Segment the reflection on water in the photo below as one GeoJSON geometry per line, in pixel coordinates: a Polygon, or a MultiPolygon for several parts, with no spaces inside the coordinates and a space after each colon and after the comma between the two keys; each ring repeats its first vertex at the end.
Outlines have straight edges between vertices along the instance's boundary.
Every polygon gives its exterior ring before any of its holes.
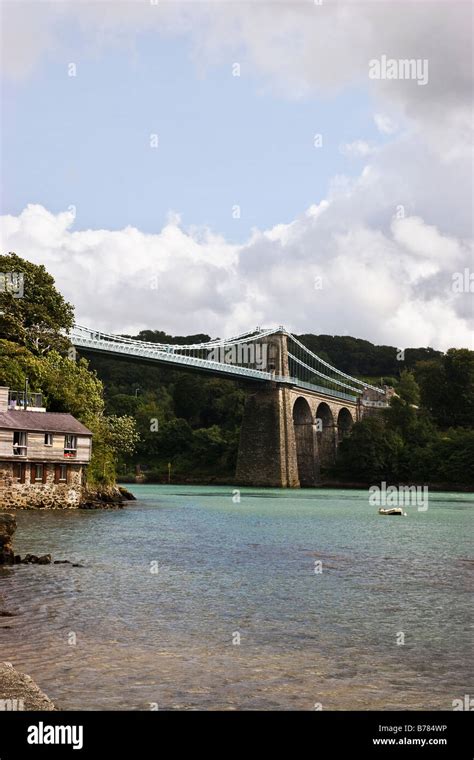
{"type": "Polygon", "coordinates": [[[468,543],[472,494],[431,494],[427,513],[408,508],[408,518],[380,517],[364,491],[264,491],[242,489],[240,505],[232,502],[232,488],[137,486],[132,489],[140,500],[119,511],[39,512],[17,513],[16,552],[53,553],[53,559],[68,559],[85,565],[20,566],[0,571],[0,609],[14,613],[14,617],[0,617],[0,658],[29,673],[61,709],[149,709],[152,702],[165,709],[313,709],[318,702],[326,709],[452,709],[452,700],[473,692],[469,672],[469,578],[472,571],[468,543]]]}

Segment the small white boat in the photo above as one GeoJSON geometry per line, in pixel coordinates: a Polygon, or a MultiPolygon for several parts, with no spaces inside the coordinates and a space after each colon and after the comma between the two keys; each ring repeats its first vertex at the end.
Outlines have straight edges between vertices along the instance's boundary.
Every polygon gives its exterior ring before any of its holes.
{"type": "Polygon", "coordinates": [[[403,511],[403,508],[399,507],[396,507],[388,509],[380,508],[377,512],[382,515],[396,515],[407,516],[407,513],[403,511]]]}

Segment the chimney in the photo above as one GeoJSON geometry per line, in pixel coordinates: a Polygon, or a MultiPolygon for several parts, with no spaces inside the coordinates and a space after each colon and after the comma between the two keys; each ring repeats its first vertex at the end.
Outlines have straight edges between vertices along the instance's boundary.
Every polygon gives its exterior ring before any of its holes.
{"type": "Polygon", "coordinates": [[[0,413],[3,412],[8,411],[8,405],[9,389],[8,387],[0,386],[0,413]]]}

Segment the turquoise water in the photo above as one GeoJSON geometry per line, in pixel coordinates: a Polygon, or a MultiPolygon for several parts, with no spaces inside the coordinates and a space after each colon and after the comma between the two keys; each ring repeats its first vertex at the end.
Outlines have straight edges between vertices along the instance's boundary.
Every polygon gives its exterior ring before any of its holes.
{"type": "Polygon", "coordinates": [[[364,491],[241,489],[241,503],[233,503],[231,487],[133,486],[138,501],[117,511],[19,512],[15,549],[22,554],[51,552],[54,559],[67,559],[84,564],[84,569],[67,566],[23,566],[0,570],[0,607],[16,614],[0,620],[0,658],[29,673],[62,709],[313,709],[317,703],[324,709],[452,709],[452,701],[472,692],[470,619],[472,494],[432,493],[426,513],[407,506],[408,517],[380,517],[364,491]]]}

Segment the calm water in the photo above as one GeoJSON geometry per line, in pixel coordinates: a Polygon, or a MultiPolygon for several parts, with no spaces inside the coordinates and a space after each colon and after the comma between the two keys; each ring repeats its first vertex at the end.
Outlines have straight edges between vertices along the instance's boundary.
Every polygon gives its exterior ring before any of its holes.
{"type": "Polygon", "coordinates": [[[140,500],[119,511],[19,512],[15,549],[22,554],[51,552],[54,559],[68,559],[85,564],[84,569],[67,566],[25,566],[0,570],[0,607],[16,614],[14,618],[0,618],[0,658],[29,673],[61,709],[149,709],[152,702],[162,709],[313,709],[316,702],[326,709],[451,709],[452,700],[474,692],[468,666],[471,656],[469,596],[471,567],[469,537],[474,498],[472,494],[432,494],[427,513],[408,507],[408,518],[379,516],[363,491],[277,491],[242,489],[241,504],[233,504],[231,488],[138,486],[132,488],[140,500]],[[405,645],[396,645],[400,632],[405,635],[405,645]],[[322,573],[314,573],[317,561],[322,561],[322,573]]]}

